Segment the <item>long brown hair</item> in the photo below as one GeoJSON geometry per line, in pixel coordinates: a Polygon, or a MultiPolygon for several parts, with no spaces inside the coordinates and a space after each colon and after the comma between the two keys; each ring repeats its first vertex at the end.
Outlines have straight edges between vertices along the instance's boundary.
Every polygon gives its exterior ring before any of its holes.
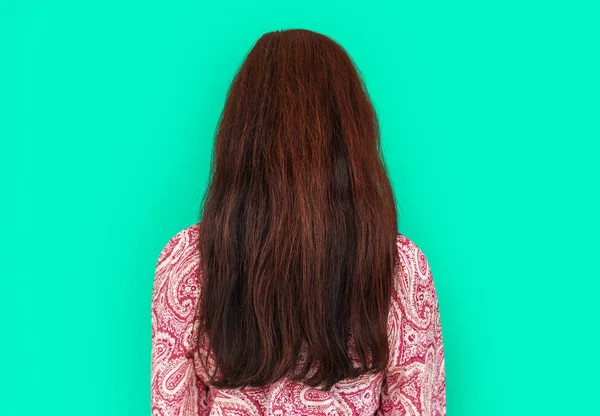
{"type": "Polygon", "coordinates": [[[396,262],[397,217],[396,204],[381,151],[378,121],[364,84],[347,52],[329,37],[307,30],[296,29],[266,33],[255,43],[232,81],[217,129],[211,162],[210,183],[203,198],[198,246],[202,271],[200,303],[201,329],[209,341],[220,378],[211,375],[211,385],[220,388],[256,387],[272,383],[285,376],[313,387],[323,385],[326,390],[340,380],[383,370],[388,361],[387,321],[396,262]],[[360,366],[353,365],[350,343],[360,366]],[[301,367],[298,358],[305,357],[301,367]]]}

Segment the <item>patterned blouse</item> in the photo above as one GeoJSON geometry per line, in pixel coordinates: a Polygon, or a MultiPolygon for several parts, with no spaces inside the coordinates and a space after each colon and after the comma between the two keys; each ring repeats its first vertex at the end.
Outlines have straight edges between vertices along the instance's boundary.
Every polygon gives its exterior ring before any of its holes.
{"type": "MultiPolygon", "coordinates": [[[[237,389],[217,389],[208,387],[208,379],[200,360],[207,347],[206,339],[197,345],[198,321],[195,317],[199,286],[199,257],[196,247],[198,223],[180,231],[171,238],[159,254],[152,293],[151,406],[153,416],[246,415],[272,416],[279,415],[373,415],[446,416],[445,365],[438,302],[429,264],[422,251],[408,238],[398,232],[397,245],[401,266],[395,280],[388,322],[388,340],[390,347],[390,364],[384,371],[350,380],[343,380],[334,385],[329,392],[323,392],[305,385],[285,379],[268,386],[237,389]]],[[[209,354],[209,369],[212,373],[211,363],[209,354]]]]}

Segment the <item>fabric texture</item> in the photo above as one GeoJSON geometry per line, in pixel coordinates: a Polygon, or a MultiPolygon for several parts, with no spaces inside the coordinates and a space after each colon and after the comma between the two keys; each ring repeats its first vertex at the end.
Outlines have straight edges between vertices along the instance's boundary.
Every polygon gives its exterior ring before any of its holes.
{"type": "MultiPolygon", "coordinates": [[[[268,386],[239,389],[209,389],[207,376],[200,361],[205,355],[208,343],[204,337],[197,345],[198,320],[196,315],[201,275],[199,271],[199,254],[197,250],[198,223],[179,231],[169,240],[160,253],[157,261],[152,294],[151,316],[152,334],[151,367],[151,407],[153,416],[190,416],[209,415],[264,416],[287,415],[373,415],[446,416],[446,395],[444,353],[438,301],[430,267],[425,256],[418,246],[401,233],[397,234],[397,246],[401,264],[395,277],[388,323],[388,340],[390,347],[390,365],[379,373],[337,383],[329,392],[323,392],[305,385],[285,379],[268,386]]],[[[215,361],[209,361],[209,369],[212,373],[215,361]]]]}

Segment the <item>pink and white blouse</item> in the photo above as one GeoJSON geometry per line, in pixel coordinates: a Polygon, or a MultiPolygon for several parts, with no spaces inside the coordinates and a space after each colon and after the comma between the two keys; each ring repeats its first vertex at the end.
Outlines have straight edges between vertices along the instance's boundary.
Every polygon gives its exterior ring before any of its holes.
{"type": "MultiPolygon", "coordinates": [[[[199,320],[195,315],[199,291],[199,255],[197,249],[198,223],[180,231],[171,238],[159,254],[152,293],[151,323],[152,329],[151,370],[151,407],[153,416],[248,415],[273,416],[278,415],[367,415],[446,416],[446,396],[444,354],[438,302],[430,268],[425,254],[409,239],[398,232],[397,245],[401,266],[395,280],[388,322],[388,340],[390,347],[390,365],[382,372],[339,382],[326,393],[286,378],[269,386],[238,389],[219,389],[208,387],[208,379],[200,361],[208,349],[206,339],[197,345],[196,337],[199,320]]],[[[213,371],[214,361],[209,360],[209,371],[213,371]]]]}

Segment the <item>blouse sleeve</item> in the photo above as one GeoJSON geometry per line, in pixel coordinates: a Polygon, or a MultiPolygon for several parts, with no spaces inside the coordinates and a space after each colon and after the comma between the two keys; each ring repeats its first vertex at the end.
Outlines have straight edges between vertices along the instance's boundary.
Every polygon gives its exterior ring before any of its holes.
{"type": "Polygon", "coordinates": [[[397,242],[400,265],[397,271],[392,298],[391,310],[388,323],[390,342],[390,360],[386,369],[382,388],[379,415],[446,416],[446,397],[444,351],[438,302],[431,270],[426,257],[419,247],[406,237],[399,233],[397,242]]]}
{"type": "Polygon", "coordinates": [[[196,344],[194,329],[198,290],[198,284],[195,269],[197,262],[187,230],[182,230],[170,239],[161,251],[157,261],[152,292],[151,324],[152,328],[151,369],[151,408],[153,416],[198,416],[206,413],[206,388],[195,373],[193,357],[196,344]]]}

